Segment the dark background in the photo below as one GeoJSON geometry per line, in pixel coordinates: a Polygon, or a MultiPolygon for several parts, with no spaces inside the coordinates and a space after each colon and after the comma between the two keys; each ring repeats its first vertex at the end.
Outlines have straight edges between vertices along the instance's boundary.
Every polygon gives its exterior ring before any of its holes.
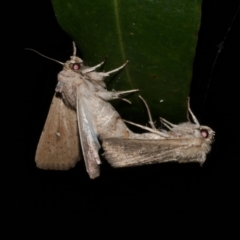
{"type": "Polygon", "coordinates": [[[10,138],[16,138],[11,143],[11,147],[5,160],[10,164],[9,176],[3,181],[7,191],[3,198],[7,200],[6,210],[9,223],[26,224],[27,220],[32,221],[32,227],[39,219],[46,228],[51,228],[54,223],[59,223],[59,227],[74,220],[72,228],[79,229],[81,220],[88,224],[98,224],[106,229],[115,225],[116,230],[130,228],[133,222],[138,223],[137,231],[150,223],[155,223],[157,228],[161,229],[163,220],[167,226],[174,223],[181,224],[186,224],[186,228],[199,224],[197,220],[202,221],[198,228],[209,226],[213,229],[213,223],[217,224],[216,230],[220,228],[236,214],[236,209],[239,202],[236,191],[239,191],[237,162],[239,161],[238,151],[239,143],[239,75],[239,47],[240,11],[228,33],[228,30],[239,6],[239,1],[203,1],[202,11],[203,15],[194,67],[193,79],[191,89],[191,103],[193,111],[203,125],[208,125],[216,131],[216,140],[209,155],[203,167],[196,164],[189,164],[183,165],[172,163],[134,168],[118,169],[113,169],[105,163],[101,166],[101,177],[95,180],[90,180],[87,175],[82,161],[73,169],[65,172],[45,171],[37,169],[34,162],[35,151],[54,91],[57,73],[61,70],[61,66],[24,50],[27,47],[32,48],[62,61],[66,60],[72,52],[72,41],[57,23],[50,1],[29,1],[21,2],[21,11],[15,6],[15,23],[9,29],[12,33],[8,38],[15,55],[11,55],[8,65],[11,69],[7,75],[12,77],[10,89],[13,93],[15,104],[10,104],[8,111],[15,113],[11,120],[11,131],[10,138]],[[225,39],[223,49],[219,54],[214,68],[212,68],[220,44],[225,39]],[[117,218],[122,220],[121,226],[116,225],[117,218]]]}

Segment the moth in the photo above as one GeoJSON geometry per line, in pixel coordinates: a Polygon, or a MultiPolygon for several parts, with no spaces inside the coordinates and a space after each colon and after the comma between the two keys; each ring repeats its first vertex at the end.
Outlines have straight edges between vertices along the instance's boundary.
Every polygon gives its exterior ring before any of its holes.
{"type": "Polygon", "coordinates": [[[119,115],[113,107],[107,101],[115,99],[121,99],[127,101],[126,99],[119,97],[123,94],[135,92],[137,89],[126,91],[107,91],[106,86],[103,79],[116,72],[124,68],[127,62],[121,66],[109,72],[97,72],[96,69],[103,65],[104,61],[92,67],[86,66],[81,58],[76,56],[76,47],[73,42],[73,54],[68,61],[64,63],[45,56],[34,50],[29,49],[49,59],[57,62],[63,65],[63,69],[58,73],[58,81],[46,121],[36,151],[35,160],[37,167],[42,169],[65,170],[72,168],[80,160],[82,152],[89,177],[93,179],[100,175],[99,164],[101,163],[98,152],[101,146],[99,142],[99,137],[129,137],[132,133],[121,119],[119,115]]]}
{"type": "Polygon", "coordinates": [[[188,98],[188,122],[177,124],[179,125],[173,124],[163,118],[159,118],[161,122],[168,130],[161,129],[157,130],[154,126],[149,108],[144,99],[140,97],[144,103],[147,109],[150,121],[151,128],[128,121],[124,121],[130,124],[137,126],[148,131],[148,133],[135,135],[134,137],[124,138],[109,138],[103,139],[102,146],[104,150],[104,156],[113,167],[123,167],[138,166],[142,165],[175,161],[182,163],[197,162],[201,165],[205,162],[207,153],[210,151],[214,138],[215,132],[209,127],[200,125],[197,119],[191,110],[188,98]],[[190,121],[189,114],[191,115],[193,122],[190,121]]]}

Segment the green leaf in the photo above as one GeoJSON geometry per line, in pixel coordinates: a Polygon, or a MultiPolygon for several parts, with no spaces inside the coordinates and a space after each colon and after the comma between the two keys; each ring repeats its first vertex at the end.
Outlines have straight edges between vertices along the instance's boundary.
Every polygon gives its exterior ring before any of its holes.
{"type": "Polygon", "coordinates": [[[124,70],[117,74],[107,82],[109,90],[113,89],[118,90],[140,89],[140,93],[133,94],[128,98],[132,101],[132,105],[122,104],[115,107],[129,119],[136,120],[141,123],[140,119],[146,123],[147,116],[145,107],[138,97],[139,94],[144,97],[148,104],[155,120],[160,116],[177,123],[186,120],[186,99],[189,95],[190,85],[192,74],[192,68],[198,36],[201,14],[201,0],[107,0],[52,0],[57,19],[62,28],[69,34],[76,43],[81,52],[84,61],[90,65],[94,65],[102,61],[108,54],[108,58],[104,67],[105,71],[113,69],[123,64],[126,60],[130,61],[124,70]]]}

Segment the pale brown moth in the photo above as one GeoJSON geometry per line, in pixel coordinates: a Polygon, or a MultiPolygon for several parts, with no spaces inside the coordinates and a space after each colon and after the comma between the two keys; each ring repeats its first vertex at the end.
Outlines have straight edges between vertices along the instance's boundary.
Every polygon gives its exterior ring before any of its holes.
{"type": "MultiPolygon", "coordinates": [[[[161,118],[162,123],[169,128],[169,132],[163,129],[157,130],[153,124],[149,108],[143,98],[149,114],[151,128],[146,127],[133,123],[127,122],[140,127],[148,131],[147,133],[137,134],[128,129],[124,122],[116,111],[107,101],[120,98],[120,95],[137,91],[137,89],[133,90],[118,92],[114,91],[107,91],[103,79],[111,74],[124,68],[127,62],[118,68],[108,72],[96,72],[96,69],[101,66],[104,62],[92,67],[85,66],[82,60],[76,56],[76,48],[74,43],[74,52],[69,61],[65,63],[49,58],[63,65],[63,69],[58,75],[58,82],[46,122],[38,144],[35,160],[38,167],[43,169],[66,170],[75,166],[76,162],[80,160],[81,148],[84,157],[86,169],[91,179],[98,177],[100,173],[99,166],[101,162],[98,153],[100,147],[99,138],[103,141],[104,156],[113,167],[118,167],[135,166],[160,162],[174,161],[183,162],[191,162],[195,161],[202,164],[206,160],[206,155],[210,150],[214,135],[214,131],[208,127],[200,126],[196,118],[188,105],[188,110],[193,119],[194,123],[189,122],[176,125],[172,124],[161,118]]],[[[47,58],[47,57],[37,52],[39,54],[47,58]]]]}
{"type": "Polygon", "coordinates": [[[193,123],[189,121],[177,125],[173,124],[162,118],[160,120],[164,126],[168,129],[168,131],[163,129],[157,130],[153,124],[151,114],[146,102],[142,99],[146,106],[149,116],[151,128],[140,125],[129,121],[124,121],[126,122],[139,127],[148,131],[150,133],[135,135],[134,137],[122,138],[107,138],[103,139],[102,146],[104,150],[104,156],[113,167],[121,167],[138,166],[148,164],[160,163],[172,161],[176,161],[180,163],[198,162],[202,165],[206,159],[206,155],[210,151],[212,142],[214,141],[215,132],[209,127],[200,125],[197,119],[192,112],[190,108],[189,99],[188,102],[188,113],[190,113],[193,123]]]}
{"type": "Polygon", "coordinates": [[[62,170],[66,170],[74,166],[80,160],[81,150],[83,155],[87,172],[92,179],[98,177],[100,173],[99,168],[100,160],[98,152],[101,147],[98,138],[103,137],[107,138],[112,137],[128,137],[133,134],[127,127],[113,107],[107,101],[114,99],[121,99],[127,101],[126,99],[122,99],[120,95],[137,91],[137,89],[126,91],[107,91],[103,79],[111,74],[116,72],[124,68],[127,62],[121,66],[109,72],[96,72],[97,68],[103,65],[104,61],[92,67],[85,66],[82,59],[76,56],[76,50],[75,43],[73,43],[73,54],[68,61],[64,63],[47,57],[32,49],[28,49],[36,52],[42,56],[57,62],[63,65],[63,69],[58,75],[58,81],[55,92],[47,118],[37,147],[35,159],[37,167],[43,169],[62,170]]]}

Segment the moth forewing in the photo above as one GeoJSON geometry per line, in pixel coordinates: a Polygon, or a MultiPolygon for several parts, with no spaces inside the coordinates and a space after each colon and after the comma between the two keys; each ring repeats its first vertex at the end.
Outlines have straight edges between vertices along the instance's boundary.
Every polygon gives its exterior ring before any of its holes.
{"type": "Polygon", "coordinates": [[[176,161],[180,163],[187,162],[204,162],[206,153],[201,150],[202,139],[180,139],[141,139],[125,138],[127,139],[119,138],[110,138],[108,139],[104,139],[103,144],[104,156],[113,167],[124,167],[137,166],[149,164],[160,163],[172,161],[176,161]]]}
{"type": "Polygon", "coordinates": [[[43,130],[38,144],[36,153],[35,157],[35,161],[38,168],[44,169],[55,170],[66,170],[74,167],[76,163],[80,160],[80,145],[78,133],[77,119],[76,112],[72,109],[66,106],[63,102],[61,98],[55,94],[53,98],[43,130]]]}
{"type": "MultiPolygon", "coordinates": [[[[77,93],[77,109],[78,127],[80,136],[80,140],[83,154],[86,168],[90,178],[94,179],[100,175],[99,165],[101,162],[99,157],[98,152],[101,146],[100,145],[98,139],[96,128],[94,125],[94,120],[91,113],[89,110],[88,106],[86,103],[85,95],[81,93],[81,87],[84,87],[84,85],[82,86],[78,86],[77,93]]],[[[85,93],[86,95],[86,90],[85,93]]]]}

